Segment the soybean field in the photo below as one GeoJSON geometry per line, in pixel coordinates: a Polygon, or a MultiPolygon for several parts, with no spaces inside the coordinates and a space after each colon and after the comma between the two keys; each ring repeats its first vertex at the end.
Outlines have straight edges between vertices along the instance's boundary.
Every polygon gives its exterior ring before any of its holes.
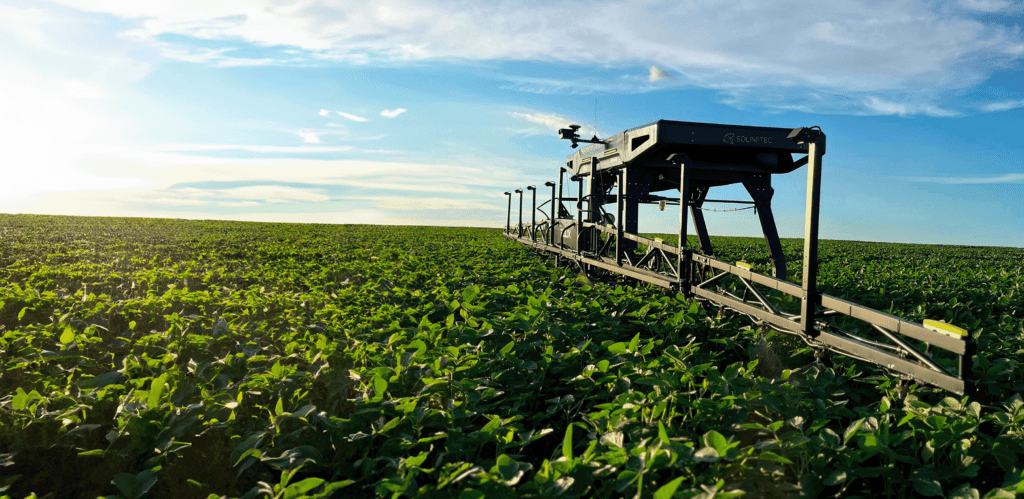
{"type": "MultiPolygon", "coordinates": [[[[822,359],[798,339],[753,327],[747,317],[703,308],[674,293],[641,285],[596,283],[502,236],[497,229],[289,224],[0,214],[0,496],[15,498],[419,497],[472,499],[510,497],[680,498],[795,497],[1013,497],[1024,492],[1024,378],[1017,366],[1024,358],[1024,249],[821,241],[821,291],[915,321],[940,319],[968,329],[978,342],[977,393],[962,398],[890,377],[868,364],[835,355],[822,359]]],[[[720,259],[750,261],[761,273],[768,270],[768,254],[760,238],[711,238],[720,259]]],[[[783,240],[787,260],[799,261],[803,242],[783,240]]]]}

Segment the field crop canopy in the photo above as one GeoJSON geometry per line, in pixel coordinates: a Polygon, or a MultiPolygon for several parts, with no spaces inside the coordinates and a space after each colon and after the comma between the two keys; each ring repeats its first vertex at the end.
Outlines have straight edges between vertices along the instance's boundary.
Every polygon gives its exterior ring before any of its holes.
{"type": "MultiPolygon", "coordinates": [[[[1024,249],[821,241],[821,291],[915,321],[937,318],[966,328],[978,341],[976,396],[961,398],[887,376],[869,365],[836,355],[821,359],[796,339],[753,327],[745,317],[707,311],[659,288],[594,283],[489,229],[271,224],[233,222],[0,215],[0,496],[11,497],[326,497],[642,497],[1011,497],[1024,491],[1024,380],[1016,367],[1024,355],[1024,249]]],[[[761,239],[715,238],[717,256],[768,269],[768,256],[761,239]]],[[[800,260],[799,241],[782,241],[788,260],[800,260]]]]}

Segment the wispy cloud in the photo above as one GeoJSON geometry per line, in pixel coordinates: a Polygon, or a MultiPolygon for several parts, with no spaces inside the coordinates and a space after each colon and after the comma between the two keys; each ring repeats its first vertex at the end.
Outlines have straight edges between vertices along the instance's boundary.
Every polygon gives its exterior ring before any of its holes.
{"type": "MultiPolygon", "coordinates": [[[[168,151],[214,151],[235,150],[262,153],[294,153],[299,154],[322,153],[351,152],[358,149],[350,145],[336,146],[281,146],[236,144],[168,144],[159,147],[159,150],[168,151]]],[[[392,152],[390,151],[376,151],[360,150],[360,152],[392,152]]],[[[319,143],[306,140],[307,143],[319,143]]]]}
{"type": "Polygon", "coordinates": [[[924,115],[936,117],[949,117],[958,116],[962,114],[956,111],[942,108],[933,104],[906,102],[897,102],[885,100],[876,96],[869,96],[863,102],[864,106],[869,112],[869,114],[892,115],[906,116],[913,115],[924,115]]]}
{"type": "MultiPolygon", "coordinates": [[[[213,182],[279,183],[346,186],[385,190],[436,192],[468,192],[471,187],[495,185],[516,177],[512,170],[499,167],[490,168],[486,176],[479,168],[454,165],[351,159],[318,159],[291,157],[239,158],[209,157],[165,151],[204,151],[235,147],[231,145],[177,144],[163,146],[155,150],[120,147],[96,148],[95,153],[82,162],[82,166],[98,177],[130,172],[136,183],[156,186],[177,184],[186,178],[190,183],[213,182]]],[[[316,152],[328,147],[302,147],[283,149],[316,152]]]]}
{"type": "Polygon", "coordinates": [[[304,143],[313,144],[317,144],[321,143],[320,134],[314,131],[306,130],[300,130],[296,132],[302,139],[304,143]]]}
{"type": "Polygon", "coordinates": [[[397,108],[393,110],[385,109],[379,114],[384,117],[390,118],[394,118],[403,113],[407,111],[407,109],[401,108],[397,108]]]}
{"type": "Polygon", "coordinates": [[[958,185],[981,184],[1019,184],[1024,183],[1024,174],[1014,173],[993,176],[977,177],[909,177],[905,179],[912,182],[950,184],[958,185]]]}
{"type": "Polygon", "coordinates": [[[995,13],[1009,8],[1012,4],[1012,2],[1008,0],[959,0],[958,4],[967,9],[985,13],[995,13]]]}
{"type": "Polygon", "coordinates": [[[506,211],[497,203],[487,203],[474,200],[451,198],[417,198],[390,196],[370,198],[375,202],[375,206],[380,209],[403,211],[425,211],[465,210],[506,211]]]}
{"type": "Polygon", "coordinates": [[[493,219],[482,219],[448,215],[440,219],[424,217],[412,217],[402,213],[397,213],[377,208],[379,209],[358,209],[330,212],[276,213],[240,213],[215,216],[210,218],[230,220],[268,222],[303,223],[346,224],[399,225],[470,227],[490,227],[495,228],[504,225],[504,221],[497,221],[493,219]]]}
{"type": "Polygon", "coordinates": [[[980,107],[981,110],[987,112],[994,112],[1005,111],[1024,107],[1024,100],[1010,100],[1006,101],[996,102],[984,105],[980,107]]]}
{"type": "MultiPolygon", "coordinates": [[[[999,69],[1024,59],[1024,36],[1019,29],[979,15],[1004,10],[1010,5],[1006,0],[960,0],[961,9],[948,9],[946,4],[915,0],[880,3],[866,0],[798,5],[783,9],[769,3],[653,2],[639,10],[629,1],[601,0],[582,11],[576,4],[541,2],[499,2],[459,6],[439,0],[424,0],[382,9],[372,2],[271,9],[256,1],[210,1],[194,3],[185,9],[172,2],[109,2],[97,0],[60,0],[79,9],[113,14],[123,19],[138,21],[137,36],[151,40],[167,34],[189,37],[193,45],[208,42],[248,44],[272,55],[261,58],[232,57],[230,48],[164,47],[166,57],[214,65],[305,63],[310,60],[343,62],[449,60],[548,61],[627,68],[648,67],[647,61],[658,61],[658,68],[677,77],[679,84],[720,90],[770,85],[794,90],[792,101],[809,92],[835,95],[863,106],[872,104],[867,95],[894,102],[899,95],[917,91],[922,96],[899,114],[947,115],[937,98],[979,85],[999,69]],[[278,56],[266,47],[286,47],[295,53],[278,56]],[[613,34],[604,27],[610,15],[618,22],[613,34]],[[537,23],[536,19],[564,19],[564,23],[537,23]],[[791,31],[777,26],[803,26],[791,31]]],[[[729,94],[740,105],[761,103],[764,92],[729,94]]],[[[824,106],[835,99],[822,99],[822,111],[835,111],[824,106]]],[[[650,85],[651,77],[638,81],[650,85]]]]}
{"type": "MultiPolygon", "coordinates": [[[[545,133],[548,131],[556,131],[562,128],[566,128],[571,124],[577,124],[580,122],[564,116],[552,113],[531,113],[511,112],[511,116],[542,126],[543,130],[529,130],[528,133],[545,133]]],[[[597,131],[592,128],[583,127],[579,131],[581,137],[585,135],[597,134],[597,131]]]]}
{"type": "Polygon", "coordinates": [[[292,202],[320,202],[329,201],[331,197],[323,193],[323,189],[298,188],[289,186],[275,185],[257,185],[251,186],[222,189],[203,189],[192,187],[168,189],[164,191],[169,195],[169,199],[175,199],[195,202],[197,204],[210,204],[228,202],[262,202],[278,204],[292,202]]]}
{"type": "MultiPolygon", "coordinates": [[[[329,129],[325,130],[319,129],[299,129],[294,132],[302,138],[304,143],[311,144],[322,144],[321,136],[339,136],[344,137],[348,136],[348,131],[343,128],[340,129],[329,129]]],[[[328,123],[327,126],[331,127],[332,123],[328,123]]],[[[341,125],[337,125],[335,128],[342,127],[341,125]]]]}
{"type": "Polygon", "coordinates": [[[352,121],[359,122],[364,122],[368,121],[368,119],[360,116],[340,111],[337,111],[336,114],[342,117],[352,121]]]}
{"type": "Polygon", "coordinates": [[[285,65],[293,61],[268,57],[260,58],[234,57],[228,54],[239,49],[234,47],[213,49],[204,47],[187,47],[157,40],[152,34],[138,31],[132,31],[123,36],[154,47],[164,57],[168,59],[200,64],[205,64],[221,68],[279,65],[285,65]]]}
{"type": "MultiPolygon", "coordinates": [[[[329,117],[333,113],[339,116],[355,122],[366,122],[369,120],[367,118],[341,111],[332,111],[325,109],[320,109],[317,115],[324,117],[329,117]]],[[[342,126],[337,124],[330,124],[329,122],[328,126],[342,126]]]]}
{"type": "Polygon", "coordinates": [[[66,95],[77,98],[96,99],[101,99],[105,97],[103,91],[98,87],[92,84],[79,80],[71,80],[63,83],[63,89],[66,95]]]}

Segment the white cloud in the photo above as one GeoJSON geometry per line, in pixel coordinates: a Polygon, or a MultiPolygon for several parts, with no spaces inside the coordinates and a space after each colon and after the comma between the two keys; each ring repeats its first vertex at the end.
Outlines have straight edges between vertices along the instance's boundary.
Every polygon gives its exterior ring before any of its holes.
{"type": "Polygon", "coordinates": [[[887,101],[876,96],[869,96],[863,103],[865,107],[869,110],[869,114],[891,115],[908,116],[921,114],[936,117],[951,117],[961,115],[956,111],[941,108],[931,104],[887,101]]]}
{"type": "Polygon", "coordinates": [[[655,66],[650,66],[649,71],[648,82],[654,82],[667,79],[672,80],[676,79],[671,74],[664,70],[655,66]]]}
{"type": "Polygon", "coordinates": [[[368,121],[366,118],[340,111],[338,111],[335,113],[342,117],[352,121],[359,122],[364,122],[368,121]]]}
{"type": "Polygon", "coordinates": [[[205,64],[223,68],[233,67],[282,65],[290,61],[270,58],[256,58],[234,57],[227,55],[238,48],[224,48],[214,49],[202,47],[197,48],[177,46],[171,43],[156,40],[153,34],[135,31],[126,33],[122,37],[144,43],[155,48],[164,58],[192,63],[205,64]]]}
{"type": "Polygon", "coordinates": [[[1005,111],[1014,109],[1024,107],[1024,100],[1010,100],[1008,101],[1004,101],[991,103],[981,106],[980,110],[987,112],[992,112],[1005,111]]]}
{"type": "Polygon", "coordinates": [[[345,211],[331,212],[301,213],[244,213],[214,216],[209,218],[228,220],[267,222],[296,223],[345,224],[439,226],[460,227],[484,227],[495,228],[504,226],[504,220],[463,218],[450,216],[435,218],[411,217],[378,209],[354,209],[345,211]]]}
{"type": "Polygon", "coordinates": [[[994,13],[1006,9],[1012,5],[1012,2],[1008,0],[959,0],[958,3],[963,7],[972,10],[987,13],[994,13]]]}
{"type": "Polygon", "coordinates": [[[325,109],[321,109],[318,113],[319,116],[326,117],[330,115],[330,111],[329,111],[325,109]]]}
{"type": "Polygon", "coordinates": [[[43,32],[42,27],[52,20],[49,15],[37,8],[20,9],[0,4],[0,32],[11,35],[18,40],[31,46],[44,47],[49,44],[49,38],[43,32]]]}
{"type": "Polygon", "coordinates": [[[468,199],[446,198],[416,198],[391,196],[370,198],[375,202],[375,206],[380,209],[403,211],[441,211],[462,210],[506,211],[507,207],[499,206],[503,200],[499,199],[493,204],[468,199]]]}
{"type": "MultiPolygon", "coordinates": [[[[304,143],[311,144],[320,144],[323,142],[320,138],[326,135],[346,137],[349,132],[345,129],[329,129],[325,130],[321,129],[299,129],[294,132],[301,138],[302,138],[304,143]]],[[[327,126],[331,127],[332,123],[328,123],[327,126]]],[[[342,127],[338,125],[333,128],[342,127]]]]}
{"type": "Polygon", "coordinates": [[[259,201],[273,203],[284,203],[293,201],[312,202],[322,202],[330,200],[330,196],[324,194],[322,189],[310,189],[276,185],[260,185],[223,189],[203,189],[192,187],[186,188],[168,189],[163,192],[174,196],[170,199],[188,200],[200,204],[222,203],[226,200],[236,200],[226,202],[236,202],[243,199],[247,202],[259,201]]]}
{"type": "MultiPolygon", "coordinates": [[[[528,113],[512,112],[511,115],[518,118],[540,125],[545,129],[543,133],[549,131],[557,131],[562,128],[566,128],[571,124],[579,124],[580,122],[557,114],[549,113],[528,113]]],[[[597,130],[583,126],[578,132],[580,136],[586,138],[585,135],[597,135],[597,130]]],[[[526,132],[531,134],[542,133],[535,130],[530,130],[526,132]]]]}
{"type": "Polygon", "coordinates": [[[77,98],[96,99],[101,99],[105,97],[103,91],[96,86],[80,80],[72,80],[65,82],[62,86],[65,95],[77,98]]]}
{"type": "MultiPolygon", "coordinates": [[[[346,145],[342,146],[278,146],[234,144],[169,144],[158,147],[164,151],[202,151],[235,150],[262,153],[280,153],[303,154],[349,152],[358,151],[355,147],[346,145]]],[[[394,151],[375,150],[360,150],[360,152],[372,152],[389,153],[394,151]]],[[[305,141],[309,143],[319,143],[319,137],[316,142],[305,141]]],[[[310,137],[317,132],[309,132],[310,137]]],[[[302,136],[303,132],[297,132],[302,136]]]]}
{"type": "MultiPolygon", "coordinates": [[[[996,71],[1024,57],[1024,41],[1020,29],[973,16],[971,12],[995,12],[1008,4],[1001,0],[963,0],[961,12],[927,0],[822,2],[796,1],[785,4],[713,1],[701,2],[645,2],[641,8],[626,0],[597,0],[584,9],[573,3],[529,2],[492,2],[460,6],[441,0],[394,0],[386,3],[274,2],[267,0],[186,0],[182,2],[117,2],[109,0],[61,0],[81,10],[109,13],[138,23],[136,30],[149,39],[166,34],[184,35],[200,43],[206,40],[228,41],[255,47],[281,47],[293,52],[273,61],[267,58],[229,60],[230,48],[186,49],[173,57],[214,65],[288,63],[325,60],[363,63],[373,60],[498,60],[562,62],[575,64],[632,67],[657,59],[659,68],[676,76],[680,84],[720,90],[737,99],[737,105],[761,102],[764,92],[733,93],[735,89],[764,87],[766,81],[781,89],[794,89],[788,100],[795,102],[809,90],[862,102],[867,94],[887,99],[916,90],[922,95],[906,112],[929,112],[925,108],[936,96],[979,85],[996,71]],[[616,30],[607,30],[608,18],[616,18],[616,30]],[[537,20],[560,19],[556,24],[537,20]]],[[[821,105],[842,99],[824,98],[821,105]]]]}
{"type": "MultiPolygon", "coordinates": [[[[179,144],[164,146],[155,150],[118,147],[95,148],[93,154],[79,161],[80,167],[97,175],[127,175],[147,185],[170,186],[185,181],[191,183],[216,182],[291,183],[328,186],[332,185],[363,187],[386,190],[454,192],[467,192],[469,187],[500,183],[514,177],[511,171],[492,166],[485,175],[480,169],[455,165],[345,159],[269,158],[222,158],[164,152],[170,150],[200,151],[216,149],[223,146],[179,144]]],[[[325,147],[282,148],[285,152],[290,149],[310,150],[330,149],[325,147]]]]}
{"type": "Polygon", "coordinates": [[[959,185],[978,184],[1020,184],[1024,183],[1024,174],[1016,173],[1009,173],[1000,175],[983,177],[911,177],[906,179],[913,182],[949,184],[959,185]]]}
{"type": "Polygon", "coordinates": [[[315,144],[321,143],[320,136],[317,132],[309,130],[300,130],[296,132],[302,139],[304,143],[315,144]]]}
{"type": "Polygon", "coordinates": [[[393,110],[384,109],[380,114],[381,116],[389,118],[394,118],[403,113],[407,111],[407,109],[401,108],[397,108],[393,110]]]}

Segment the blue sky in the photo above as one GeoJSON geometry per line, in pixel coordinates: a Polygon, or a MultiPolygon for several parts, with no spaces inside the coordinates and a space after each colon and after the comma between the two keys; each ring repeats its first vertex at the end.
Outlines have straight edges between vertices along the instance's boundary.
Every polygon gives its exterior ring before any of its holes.
{"type": "MultiPolygon", "coordinates": [[[[836,239],[1024,247],[1024,33],[1022,0],[841,2],[647,1],[539,2],[355,1],[231,1],[0,0],[0,158],[6,187],[0,197],[0,212],[334,223],[501,226],[505,218],[505,190],[551,180],[570,149],[554,130],[574,122],[602,137],[660,119],[785,127],[820,125],[829,137],[823,176],[821,237],[836,239]]],[[[775,179],[775,211],[783,237],[802,236],[805,169],[775,179]]],[[[759,236],[756,215],[749,211],[706,214],[711,233],[759,236]]],[[[641,231],[671,231],[675,220],[655,209],[644,213],[641,231]]],[[[742,190],[725,187],[711,197],[746,199],[742,190]]]]}

